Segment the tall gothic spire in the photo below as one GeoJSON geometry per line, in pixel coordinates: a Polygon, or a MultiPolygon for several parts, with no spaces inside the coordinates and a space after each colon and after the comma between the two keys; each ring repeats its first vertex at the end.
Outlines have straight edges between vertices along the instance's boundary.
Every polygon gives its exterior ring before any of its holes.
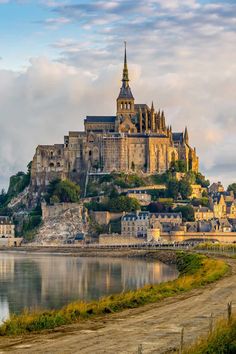
{"type": "Polygon", "coordinates": [[[129,79],[128,70],[127,57],[127,53],[126,42],[124,42],[125,46],[124,51],[124,64],[122,80],[122,86],[120,90],[120,93],[118,99],[121,98],[133,99],[133,96],[131,90],[129,86],[129,79]]]}
{"type": "Polygon", "coordinates": [[[128,73],[127,57],[126,42],[125,40],[124,44],[125,46],[124,51],[125,49],[124,54],[124,61],[123,76],[122,80],[123,84],[123,86],[127,87],[128,85],[129,80],[128,73]]]}
{"type": "Polygon", "coordinates": [[[189,144],[189,139],[187,127],[185,127],[184,138],[185,143],[188,144],[189,144]]]}

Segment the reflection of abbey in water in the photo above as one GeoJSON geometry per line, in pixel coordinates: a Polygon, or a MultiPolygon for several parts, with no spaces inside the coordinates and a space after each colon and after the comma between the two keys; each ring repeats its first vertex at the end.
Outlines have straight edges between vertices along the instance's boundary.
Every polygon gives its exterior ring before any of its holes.
{"type": "Polygon", "coordinates": [[[39,266],[42,280],[41,287],[42,300],[47,296],[49,292],[57,294],[60,292],[65,296],[74,296],[83,299],[94,299],[104,295],[144,286],[145,284],[156,283],[163,281],[170,280],[171,276],[175,278],[178,271],[160,262],[148,262],[140,260],[113,259],[109,259],[58,257],[53,257],[47,262],[43,262],[39,261],[39,266]]]}
{"type": "Polygon", "coordinates": [[[84,258],[65,256],[49,256],[37,255],[31,256],[18,254],[14,255],[5,254],[0,260],[0,298],[1,302],[0,311],[0,317],[9,305],[10,312],[19,312],[26,308],[34,309],[41,308],[57,308],[76,300],[88,300],[100,298],[100,297],[144,286],[146,284],[155,283],[172,279],[177,276],[177,272],[175,268],[166,265],[158,262],[151,262],[134,259],[89,258],[84,258]]]}
{"type": "Polygon", "coordinates": [[[152,174],[165,172],[170,166],[171,162],[178,160],[185,161],[188,170],[198,171],[198,159],[195,148],[190,147],[187,127],[184,132],[172,132],[171,126],[167,126],[164,112],[159,110],[156,111],[152,103],[151,108],[146,104],[136,103],[129,84],[129,75],[125,48],[124,66],[121,89],[116,102],[116,116],[87,116],[84,122],[85,131],[70,132],[64,139],[64,144],[48,145],[39,145],[34,156],[31,173],[32,177],[31,183],[34,189],[43,188],[52,180],[56,178],[73,180],[79,182],[83,172],[94,172],[109,173],[114,171],[127,173],[132,172],[152,174]]]}

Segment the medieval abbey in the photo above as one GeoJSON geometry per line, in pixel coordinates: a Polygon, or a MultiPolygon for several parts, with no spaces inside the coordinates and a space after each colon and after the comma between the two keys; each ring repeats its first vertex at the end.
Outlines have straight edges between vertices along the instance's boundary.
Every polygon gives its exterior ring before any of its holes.
{"type": "Polygon", "coordinates": [[[38,145],[33,160],[31,174],[32,178],[31,182],[33,189],[43,188],[52,180],[56,178],[72,180],[76,182],[80,181],[81,175],[91,173],[109,173],[114,171],[119,172],[143,174],[150,174],[163,173],[169,168],[172,161],[181,160],[186,161],[187,169],[197,172],[199,163],[195,148],[190,147],[187,127],[184,132],[172,132],[172,128],[166,124],[164,111],[155,110],[153,103],[150,108],[147,104],[136,103],[129,84],[129,80],[126,51],[125,47],[122,85],[116,103],[116,116],[87,116],[84,121],[84,131],[72,131],[64,137],[64,144],[46,145],[38,145]]]}

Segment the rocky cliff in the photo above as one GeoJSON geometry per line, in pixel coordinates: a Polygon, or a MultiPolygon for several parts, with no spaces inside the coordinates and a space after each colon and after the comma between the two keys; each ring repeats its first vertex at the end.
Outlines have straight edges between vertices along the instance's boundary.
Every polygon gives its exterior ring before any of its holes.
{"type": "Polygon", "coordinates": [[[75,238],[78,234],[82,233],[86,234],[88,230],[88,224],[87,215],[83,207],[78,204],[74,204],[76,205],[60,212],[55,216],[44,219],[42,225],[39,229],[36,235],[34,242],[35,245],[60,245],[69,243],[73,243],[75,238]]]}

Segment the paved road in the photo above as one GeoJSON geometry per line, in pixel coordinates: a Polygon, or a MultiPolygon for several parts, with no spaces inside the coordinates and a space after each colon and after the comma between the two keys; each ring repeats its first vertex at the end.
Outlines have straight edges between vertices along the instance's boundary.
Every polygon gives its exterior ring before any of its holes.
{"type": "Polygon", "coordinates": [[[50,353],[65,354],[69,353],[88,354],[132,354],[137,353],[138,344],[143,344],[143,354],[154,353],[165,353],[171,349],[178,348],[181,328],[185,327],[185,341],[187,344],[194,340],[199,336],[207,332],[209,327],[209,318],[211,311],[216,318],[225,315],[227,302],[232,300],[236,307],[236,261],[229,260],[232,267],[232,274],[214,284],[212,284],[203,289],[194,290],[187,294],[181,295],[171,299],[167,299],[158,304],[151,304],[141,308],[130,310],[126,310],[121,313],[82,323],[65,327],[55,332],[29,336],[25,338],[15,339],[0,338],[0,354],[5,353],[28,353],[32,354],[37,353],[41,354],[50,353]]]}

